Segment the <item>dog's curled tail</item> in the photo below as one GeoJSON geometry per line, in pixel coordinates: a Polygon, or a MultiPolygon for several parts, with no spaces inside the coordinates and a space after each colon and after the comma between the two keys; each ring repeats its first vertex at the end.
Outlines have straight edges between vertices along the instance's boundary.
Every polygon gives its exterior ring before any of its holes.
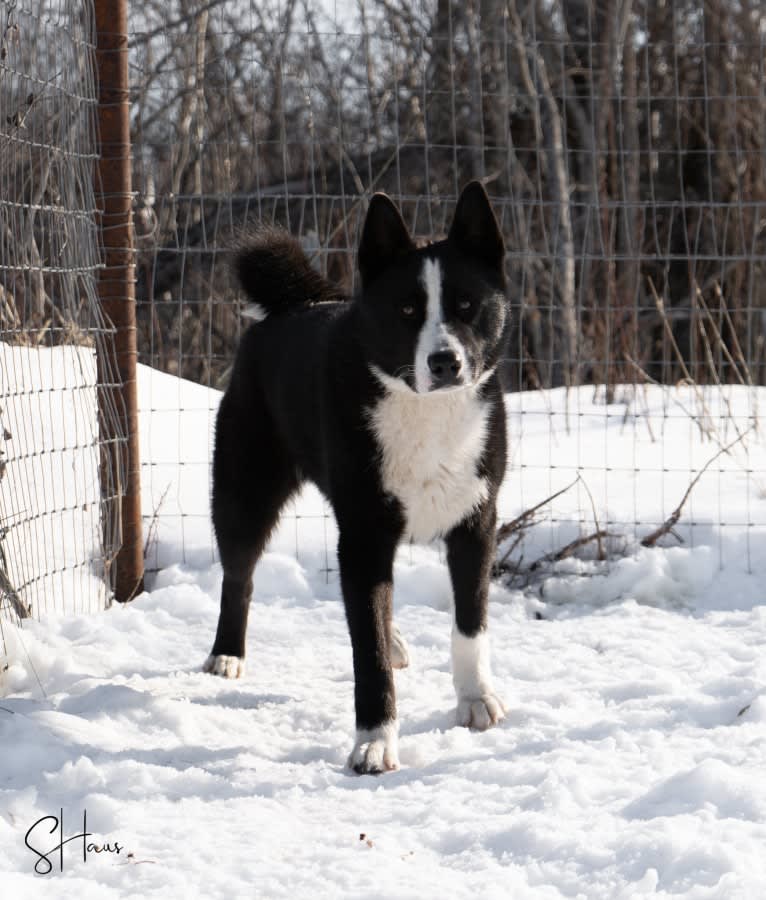
{"type": "Polygon", "coordinates": [[[273,227],[261,227],[235,255],[235,270],[242,287],[252,301],[246,306],[243,315],[256,321],[262,321],[272,315],[288,313],[316,303],[342,300],[346,298],[312,267],[299,242],[284,230],[273,227]]]}

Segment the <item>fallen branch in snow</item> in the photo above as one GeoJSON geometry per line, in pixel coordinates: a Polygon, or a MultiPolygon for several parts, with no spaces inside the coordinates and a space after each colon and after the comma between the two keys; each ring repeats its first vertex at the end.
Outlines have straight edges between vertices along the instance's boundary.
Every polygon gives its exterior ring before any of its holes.
{"type": "MultiPolygon", "coordinates": [[[[506,563],[513,552],[523,539],[527,528],[535,524],[535,515],[538,510],[572,488],[582,478],[578,475],[569,485],[562,489],[523,512],[513,520],[500,526],[497,532],[497,545],[513,535],[514,539],[503,555],[493,566],[493,576],[498,577],[503,574],[510,571],[506,563]]],[[[515,574],[519,571],[520,561],[511,574],[515,574]]]]}
{"type": "Polygon", "coordinates": [[[599,530],[586,536],[583,536],[572,541],[557,551],[547,553],[532,563],[529,567],[529,572],[535,571],[541,566],[547,563],[557,562],[569,557],[578,549],[594,541],[598,543],[599,560],[603,561],[605,557],[603,549],[602,540],[612,536],[606,530],[599,530]]]}
{"type": "MultiPolygon", "coordinates": [[[[509,571],[507,561],[515,549],[523,540],[526,532],[526,528],[534,524],[534,519],[529,519],[526,523],[519,527],[519,529],[510,545],[503,555],[501,559],[494,563],[492,573],[494,578],[509,571]]],[[[523,557],[519,560],[519,566],[523,557]]]]}
{"type": "Polygon", "coordinates": [[[569,490],[582,478],[578,475],[570,484],[523,512],[513,520],[500,526],[497,533],[497,538],[498,544],[513,534],[517,529],[527,527],[536,512],[541,508],[569,490]]]}
{"type": "MultiPolygon", "coordinates": [[[[575,539],[559,549],[545,554],[527,566],[522,565],[523,557],[513,564],[507,564],[494,573],[495,577],[502,575],[507,576],[504,583],[508,587],[516,586],[521,589],[525,589],[536,583],[543,583],[540,592],[541,600],[543,597],[544,585],[548,577],[554,574],[550,567],[557,562],[576,555],[579,549],[595,542],[600,545],[605,538],[610,540],[609,552],[604,552],[604,559],[597,561],[602,562],[610,558],[624,555],[626,543],[623,538],[623,546],[619,547],[621,536],[604,530],[599,530],[575,539]]],[[[592,571],[583,571],[578,573],[578,578],[589,578],[602,577],[606,572],[599,568],[592,571]]]]}
{"type": "Polygon", "coordinates": [[[498,577],[504,574],[510,575],[511,580],[519,575],[529,577],[536,573],[543,565],[560,561],[571,556],[580,548],[595,541],[597,546],[597,557],[599,561],[605,560],[607,555],[602,540],[615,536],[600,527],[593,497],[583,477],[579,475],[568,485],[523,512],[513,520],[502,525],[498,530],[497,537],[498,543],[513,536],[513,541],[493,567],[493,576],[498,577]],[[508,559],[523,539],[527,528],[536,523],[535,514],[544,506],[574,487],[578,482],[582,482],[590,500],[594,517],[595,531],[575,539],[559,549],[545,554],[526,567],[522,568],[523,557],[512,565],[508,565],[508,559]]]}
{"type": "Polygon", "coordinates": [[[680,519],[683,508],[691,493],[701,477],[715,460],[741,442],[748,433],[753,430],[755,426],[751,426],[727,446],[723,447],[706,462],[690,483],[679,504],[661,526],[641,540],[642,546],[653,547],[662,536],[671,532],[680,519]]]}

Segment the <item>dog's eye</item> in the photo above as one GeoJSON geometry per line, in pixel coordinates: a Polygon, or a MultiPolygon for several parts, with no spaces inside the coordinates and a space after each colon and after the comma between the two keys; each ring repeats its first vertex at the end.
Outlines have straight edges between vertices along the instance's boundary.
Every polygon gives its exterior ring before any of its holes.
{"type": "Polygon", "coordinates": [[[463,299],[458,301],[457,307],[459,312],[463,314],[467,314],[471,312],[473,308],[473,302],[469,299],[463,299]]]}
{"type": "Polygon", "coordinates": [[[414,305],[410,304],[406,304],[401,307],[401,311],[402,315],[406,318],[412,318],[415,313],[415,309],[414,305]]]}

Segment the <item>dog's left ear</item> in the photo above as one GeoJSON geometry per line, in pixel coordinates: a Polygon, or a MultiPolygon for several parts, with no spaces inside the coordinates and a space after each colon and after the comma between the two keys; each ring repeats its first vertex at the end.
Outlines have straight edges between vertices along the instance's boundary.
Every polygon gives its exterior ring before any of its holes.
{"type": "Polygon", "coordinates": [[[449,239],[469,255],[478,257],[493,267],[502,270],[505,252],[504,241],[498,223],[483,185],[478,181],[471,181],[463,190],[458,201],[453,221],[448,235],[449,239]]]}

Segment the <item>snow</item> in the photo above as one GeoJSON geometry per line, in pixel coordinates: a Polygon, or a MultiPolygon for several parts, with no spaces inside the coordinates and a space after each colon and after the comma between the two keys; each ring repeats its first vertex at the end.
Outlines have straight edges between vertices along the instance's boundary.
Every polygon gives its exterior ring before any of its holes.
{"type": "MultiPolygon", "coordinates": [[[[740,388],[700,395],[685,387],[625,393],[609,404],[591,389],[508,396],[511,461],[500,507],[509,519],[581,476],[583,480],[540,510],[540,519],[512,555],[522,565],[512,584],[492,588],[490,618],[494,686],[509,708],[504,722],[484,734],[457,727],[449,657],[451,626],[449,581],[440,547],[403,546],[396,562],[395,619],[410,648],[410,667],[397,673],[401,770],[378,777],[352,775],[343,767],[354,738],[351,657],[333,552],[335,529],[317,492],[305,491],[285,518],[257,570],[245,678],[231,682],[201,673],[215,630],[221,573],[213,550],[207,509],[215,393],[145,369],[140,372],[145,509],[159,508],[148,591],[131,603],[94,615],[48,615],[8,634],[12,661],[0,710],[0,866],[6,896],[148,897],[371,897],[606,898],[759,898],[766,879],[766,657],[764,441],[755,429],[700,476],[676,529],[685,543],[666,536],[655,549],[637,542],[670,515],[700,467],[754,424],[763,391],[740,388]],[[39,818],[62,811],[65,837],[81,832],[83,810],[94,842],[122,845],[121,853],[83,854],[78,841],[65,845],[63,873],[53,852],[53,872],[39,876],[23,836],[39,818]],[[599,562],[589,544],[579,554],[529,570],[530,563],[594,528],[594,507],[612,557],[599,562]]],[[[51,849],[60,838],[37,831],[39,847],[51,849]]]]}

